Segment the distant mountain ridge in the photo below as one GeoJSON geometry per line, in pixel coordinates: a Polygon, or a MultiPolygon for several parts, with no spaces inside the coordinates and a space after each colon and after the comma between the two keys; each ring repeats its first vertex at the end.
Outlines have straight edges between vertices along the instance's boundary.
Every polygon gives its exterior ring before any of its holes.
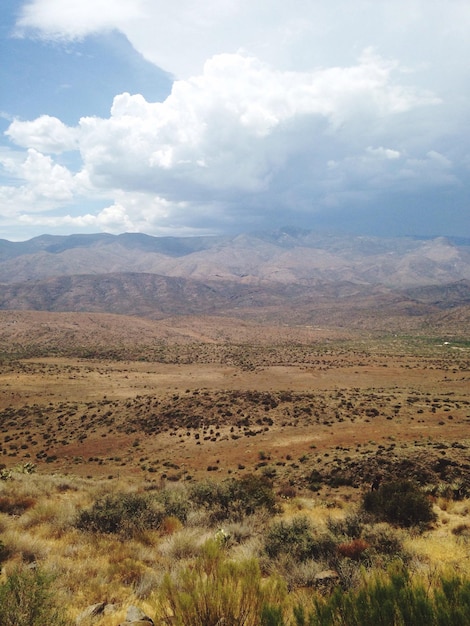
{"type": "Polygon", "coordinates": [[[58,236],[46,235],[18,243],[0,240],[0,310],[63,311],[113,313],[157,319],[183,315],[227,316],[281,323],[347,326],[387,328],[415,327],[420,320],[442,319],[442,311],[454,310],[455,324],[464,329],[470,304],[470,245],[445,238],[427,239],[382,239],[370,237],[321,236],[311,231],[287,228],[276,231],[236,235],[232,237],[159,237],[130,233],[116,236],[107,234],[58,236]]]}
{"type": "Polygon", "coordinates": [[[441,285],[462,280],[470,280],[470,241],[464,240],[456,242],[448,238],[424,239],[387,239],[371,237],[333,236],[319,235],[312,231],[286,228],[275,231],[229,236],[181,237],[154,237],[140,233],[56,236],[46,235],[18,243],[0,240],[0,283],[12,283],[49,278],[53,276],[129,272],[158,274],[162,276],[192,278],[199,280],[230,280],[256,283],[263,282],[314,285],[320,282],[342,281],[346,280],[360,284],[381,284],[397,288],[404,288],[427,285],[441,285]]]}

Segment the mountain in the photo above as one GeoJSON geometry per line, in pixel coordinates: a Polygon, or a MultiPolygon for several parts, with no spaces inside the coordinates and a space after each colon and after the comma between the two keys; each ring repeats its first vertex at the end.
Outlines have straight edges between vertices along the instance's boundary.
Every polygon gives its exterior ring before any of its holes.
{"type": "MultiPolygon", "coordinates": [[[[242,234],[230,237],[156,237],[132,233],[115,236],[108,234],[58,236],[46,235],[18,243],[0,240],[0,310],[66,311],[112,313],[159,319],[179,315],[220,315],[276,323],[329,325],[387,329],[394,328],[415,328],[421,323],[452,309],[470,307],[470,241],[441,238],[431,239],[385,239],[366,237],[321,236],[312,231],[285,228],[277,231],[242,234]]],[[[466,315],[465,311],[453,316],[457,325],[463,326],[466,315]]]]}
{"type": "Polygon", "coordinates": [[[445,238],[427,240],[411,239],[384,239],[369,237],[320,236],[313,232],[286,228],[274,232],[246,234],[230,237],[156,237],[131,233],[115,236],[107,234],[60,236],[47,235],[16,243],[0,240],[0,283],[13,283],[65,275],[119,273],[124,272],[157,274],[162,276],[192,278],[200,280],[230,280],[255,283],[267,281],[276,283],[314,285],[320,282],[349,281],[360,284],[381,284],[396,288],[444,284],[470,279],[470,240],[457,243],[445,238]]]}

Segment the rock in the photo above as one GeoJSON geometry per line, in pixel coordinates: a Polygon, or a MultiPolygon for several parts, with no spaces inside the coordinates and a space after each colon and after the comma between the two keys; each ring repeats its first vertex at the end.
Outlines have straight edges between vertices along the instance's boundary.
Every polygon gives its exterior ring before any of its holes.
{"type": "Polygon", "coordinates": [[[106,602],[101,602],[88,607],[83,611],[79,615],[76,619],[76,623],[78,626],[82,622],[88,619],[101,615],[104,611],[106,606],[106,602]]]}
{"type": "Polygon", "coordinates": [[[339,581],[339,574],[335,570],[329,569],[331,570],[323,570],[315,575],[314,580],[314,585],[317,589],[322,590],[326,590],[330,589],[336,585],[339,581]]]}
{"type": "Polygon", "coordinates": [[[126,617],[126,621],[121,623],[120,626],[154,626],[154,621],[139,608],[134,606],[130,606],[127,612],[126,617]]]}

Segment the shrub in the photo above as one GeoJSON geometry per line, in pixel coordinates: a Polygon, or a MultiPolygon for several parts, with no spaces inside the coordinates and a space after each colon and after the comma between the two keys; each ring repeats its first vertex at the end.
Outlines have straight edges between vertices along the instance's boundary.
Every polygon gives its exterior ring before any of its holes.
{"type": "Polygon", "coordinates": [[[6,560],[7,560],[10,554],[10,552],[6,547],[2,541],[0,541],[0,566],[6,560]]]}
{"type": "Polygon", "coordinates": [[[254,513],[260,509],[266,509],[269,513],[274,513],[276,508],[276,498],[273,490],[271,481],[266,477],[261,477],[249,474],[238,480],[233,480],[230,486],[230,490],[233,501],[238,504],[238,508],[245,514],[249,515],[254,513]]]}
{"type": "Polygon", "coordinates": [[[66,618],[62,609],[57,604],[52,588],[52,578],[39,569],[33,570],[28,569],[15,571],[0,587],[0,625],[5,626],[44,626],[48,625],[61,626],[67,626],[72,623],[66,618]]]}
{"type": "Polygon", "coordinates": [[[262,579],[257,561],[253,559],[239,562],[230,561],[225,558],[222,548],[214,541],[207,541],[193,566],[182,571],[175,577],[166,576],[163,583],[159,606],[161,617],[172,616],[172,622],[177,626],[205,626],[219,624],[226,626],[282,626],[282,612],[278,607],[282,606],[286,596],[285,587],[278,579],[271,578],[266,580],[262,579]]]}
{"type": "Polygon", "coordinates": [[[336,519],[329,517],[326,522],[328,530],[335,536],[342,536],[351,539],[360,538],[364,529],[364,513],[358,512],[354,512],[341,519],[336,519]]]}
{"type": "Polygon", "coordinates": [[[369,544],[363,539],[356,538],[349,542],[343,543],[337,546],[337,550],[341,556],[349,558],[353,560],[360,560],[365,550],[369,549],[369,544]]]}
{"type": "Polygon", "coordinates": [[[143,531],[158,528],[164,516],[164,512],[151,504],[149,498],[136,494],[118,494],[109,496],[101,500],[96,501],[90,509],[82,511],[79,515],[76,525],[80,530],[110,534],[118,534],[126,537],[133,536],[143,531]]]}
{"type": "Polygon", "coordinates": [[[409,527],[428,524],[436,519],[431,502],[415,482],[405,480],[399,480],[381,485],[377,490],[366,493],[363,499],[363,508],[377,520],[389,522],[404,527],[409,527]]]}
{"type": "Polygon", "coordinates": [[[407,571],[402,567],[396,567],[386,576],[377,576],[363,583],[361,587],[343,591],[339,587],[329,596],[313,596],[311,610],[307,612],[304,605],[299,605],[294,608],[294,626],[395,626],[399,625],[420,626],[439,626],[470,623],[470,581],[454,576],[440,578],[434,587],[418,582],[412,581],[407,571]]]}
{"type": "Polygon", "coordinates": [[[196,506],[203,506],[209,510],[211,522],[215,523],[229,519],[239,520],[244,516],[253,514],[262,509],[274,514],[276,507],[276,499],[271,482],[267,477],[249,474],[239,479],[232,479],[219,483],[206,481],[193,485],[190,492],[190,498],[196,506]]]}
{"type": "Polygon", "coordinates": [[[6,496],[0,497],[0,512],[11,515],[16,516],[22,515],[26,511],[31,508],[36,504],[36,499],[32,497],[19,495],[14,497],[6,496]]]}
{"type": "Polygon", "coordinates": [[[156,500],[161,506],[166,517],[172,517],[177,519],[182,523],[186,522],[189,509],[188,499],[186,493],[182,490],[176,488],[174,489],[165,489],[158,494],[156,500]]]}
{"type": "Polygon", "coordinates": [[[408,555],[404,549],[402,538],[399,533],[402,532],[385,524],[378,524],[373,526],[365,531],[363,537],[371,546],[375,552],[390,557],[400,557],[401,559],[408,560],[408,555]]]}
{"type": "Polygon", "coordinates": [[[304,517],[298,517],[289,522],[280,521],[273,524],[268,530],[266,535],[264,548],[267,555],[271,558],[276,558],[285,553],[298,562],[303,562],[309,559],[327,559],[335,553],[335,544],[331,537],[327,534],[315,535],[312,527],[308,519],[304,517]]]}

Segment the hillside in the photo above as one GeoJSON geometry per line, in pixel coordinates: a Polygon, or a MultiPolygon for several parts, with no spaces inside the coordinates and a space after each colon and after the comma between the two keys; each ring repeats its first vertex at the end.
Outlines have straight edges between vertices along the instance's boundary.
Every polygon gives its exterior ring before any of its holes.
{"type": "Polygon", "coordinates": [[[146,273],[203,280],[226,280],[244,283],[258,283],[266,281],[275,283],[313,285],[324,282],[350,281],[359,284],[382,284],[393,287],[406,287],[443,284],[470,279],[470,243],[465,240],[457,242],[442,238],[429,240],[339,236],[320,236],[311,231],[284,229],[270,233],[246,234],[231,237],[194,237],[188,238],[152,237],[141,234],[125,234],[117,236],[106,234],[38,237],[29,241],[14,243],[0,240],[0,283],[15,283],[64,275],[118,273],[146,273]]]}
{"type": "Polygon", "coordinates": [[[396,239],[357,237],[318,236],[314,232],[285,229],[276,232],[241,235],[233,237],[158,238],[140,234],[108,235],[75,235],[64,237],[44,236],[18,243],[0,241],[0,310],[108,313],[158,319],[180,316],[213,316],[243,319],[265,324],[311,325],[321,327],[387,332],[431,330],[445,312],[453,312],[453,325],[446,327],[461,335],[466,333],[470,300],[470,247],[467,241],[396,239]]]}

